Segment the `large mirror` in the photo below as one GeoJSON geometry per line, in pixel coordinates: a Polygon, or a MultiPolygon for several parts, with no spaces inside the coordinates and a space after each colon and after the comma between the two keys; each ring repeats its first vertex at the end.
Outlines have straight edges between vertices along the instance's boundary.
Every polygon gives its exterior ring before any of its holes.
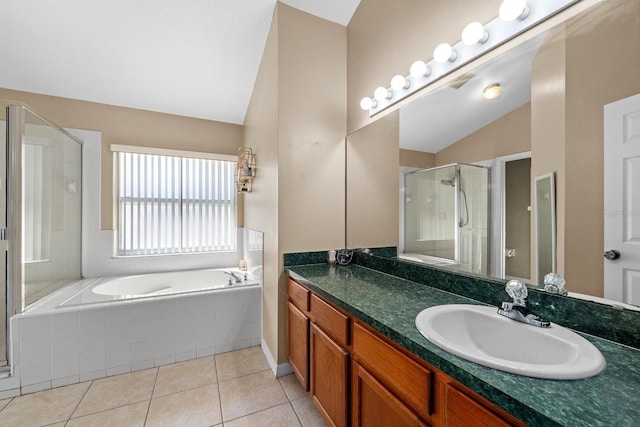
{"type": "MultiPolygon", "coordinates": [[[[544,272],[550,268],[565,277],[567,289],[575,296],[607,297],[640,306],[640,289],[605,278],[605,264],[604,251],[606,212],[626,212],[623,207],[604,206],[605,193],[619,184],[604,175],[605,131],[604,106],[640,93],[640,1],[611,0],[597,3],[578,14],[534,36],[522,37],[511,49],[452,79],[435,89],[347,136],[347,247],[399,246],[399,256],[410,262],[423,262],[490,277],[522,279],[531,284],[540,284],[544,272]],[[535,216],[535,177],[554,175],[553,213],[555,230],[537,230],[535,216]],[[544,235],[554,239],[552,257],[540,272],[535,236],[544,235]],[[499,96],[487,100],[482,93],[499,87],[499,96]],[[483,168],[489,172],[485,185],[475,171],[483,168]],[[463,164],[476,166],[466,175],[457,165],[463,164]]],[[[552,227],[549,221],[539,226],[552,227]]]]}

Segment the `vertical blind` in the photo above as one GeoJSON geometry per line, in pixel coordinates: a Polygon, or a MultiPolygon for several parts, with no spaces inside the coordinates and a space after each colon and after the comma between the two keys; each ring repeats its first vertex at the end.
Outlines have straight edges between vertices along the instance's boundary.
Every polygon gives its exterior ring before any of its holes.
{"type": "Polygon", "coordinates": [[[118,255],[124,256],[139,255],[231,251],[236,249],[236,199],[234,181],[235,162],[229,161],[122,152],[117,154],[118,170],[118,203],[119,209],[118,255]]]}

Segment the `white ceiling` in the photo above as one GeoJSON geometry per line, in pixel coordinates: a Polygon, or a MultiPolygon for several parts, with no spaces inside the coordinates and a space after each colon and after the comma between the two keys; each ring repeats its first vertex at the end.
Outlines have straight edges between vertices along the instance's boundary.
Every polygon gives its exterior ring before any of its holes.
{"type": "MultiPolygon", "coordinates": [[[[267,37],[276,0],[20,0],[0,1],[0,76],[0,87],[76,99],[239,124],[243,123],[267,37]]],[[[347,25],[361,0],[283,0],[286,4],[342,25],[347,25]]]]}
{"type": "Polygon", "coordinates": [[[400,110],[400,148],[431,153],[436,153],[530,101],[531,91],[531,62],[536,52],[546,36],[542,34],[512,49],[472,71],[475,77],[458,90],[445,86],[412,102],[400,110]],[[501,97],[488,101],[482,97],[482,90],[491,83],[500,83],[502,88],[501,97]]]}

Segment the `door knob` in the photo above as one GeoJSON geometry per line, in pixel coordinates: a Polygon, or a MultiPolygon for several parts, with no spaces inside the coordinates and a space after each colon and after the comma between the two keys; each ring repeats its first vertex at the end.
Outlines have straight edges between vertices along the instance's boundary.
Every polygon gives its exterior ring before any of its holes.
{"type": "Polygon", "coordinates": [[[619,258],[620,256],[620,252],[617,250],[609,250],[605,252],[604,253],[604,257],[608,260],[614,260],[619,258]]]}

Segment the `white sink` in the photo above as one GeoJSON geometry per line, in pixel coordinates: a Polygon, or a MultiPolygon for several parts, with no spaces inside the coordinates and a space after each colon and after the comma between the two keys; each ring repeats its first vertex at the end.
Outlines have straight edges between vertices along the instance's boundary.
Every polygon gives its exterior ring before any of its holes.
{"type": "Polygon", "coordinates": [[[541,328],[518,322],[497,314],[497,308],[493,307],[470,305],[441,305],[425,309],[416,316],[416,327],[428,340],[439,347],[464,359],[499,370],[531,377],[564,380],[587,378],[596,375],[605,369],[606,361],[597,348],[581,336],[568,329],[553,323],[549,328],[541,328]]]}

